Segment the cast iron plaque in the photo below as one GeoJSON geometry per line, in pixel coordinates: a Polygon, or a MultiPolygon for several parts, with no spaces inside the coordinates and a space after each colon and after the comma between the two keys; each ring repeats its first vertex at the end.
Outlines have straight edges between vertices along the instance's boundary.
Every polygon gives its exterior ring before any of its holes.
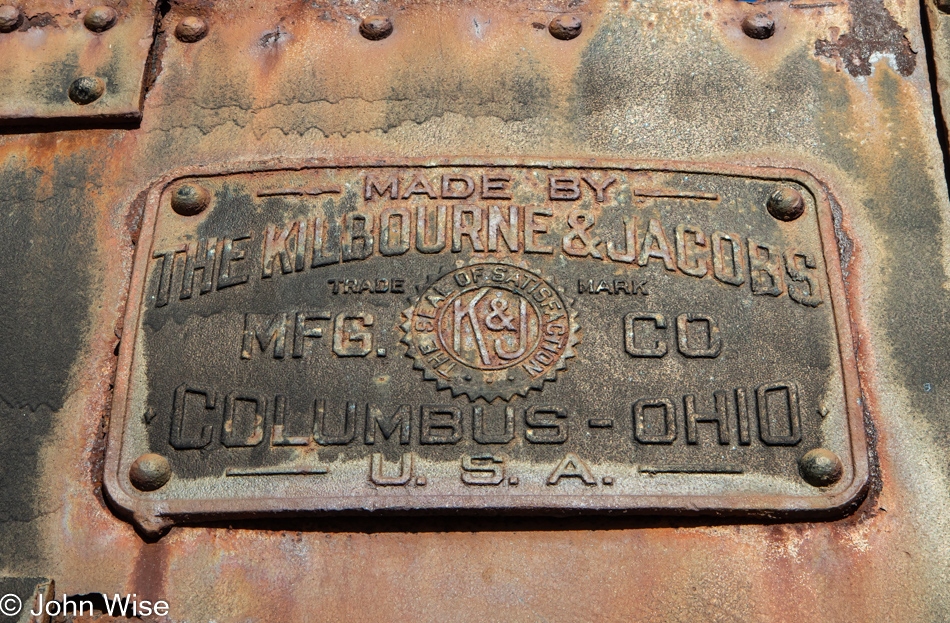
{"type": "Polygon", "coordinates": [[[274,164],[217,171],[189,170],[152,186],[133,272],[110,434],[106,478],[107,493],[146,530],[157,531],[175,522],[228,517],[337,511],[460,509],[814,514],[842,509],[857,498],[867,481],[867,458],[849,327],[828,201],[819,184],[801,171],[621,162],[402,162],[274,164]],[[808,483],[799,468],[803,455],[820,447],[840,457],[842,476],[819,487],[808,483]],[[803,201],[803,215],[780,221],[766,207],[776,190],[803,201]]]}

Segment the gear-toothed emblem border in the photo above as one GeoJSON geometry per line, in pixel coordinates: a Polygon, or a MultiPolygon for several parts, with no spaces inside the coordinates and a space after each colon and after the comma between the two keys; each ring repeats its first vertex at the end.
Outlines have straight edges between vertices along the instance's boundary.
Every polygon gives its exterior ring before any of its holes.
{"type": "Polygon", "coordinates": [[[525,396],[530,389],[541,390],[545,382],[556,380],[558,372],[566,368],[566,360],[575,356],[575,346],[579,343],[581,330],[577,322],[577,314],[571,310],[563,291],[532,270],[509,263],[476,263],[454,269],[427,281],[412,306],[403,311],[402,336],[401,342],[407,346],[407,356],[414,359],[413,367],[422,371],[425,379],[435,381],[438,389],[450,389],[453,396],[467,395],[471,400],[481,398],[490,403],[498,398],[507,401],[516,395],[525,396]],[[484,369],[467,365],[449,353],[441,344],[437,334],[443,305],[466,292],[488,287],[506,290],[526,299],[541,312],[540,337],[551,337],[548,341],[540,340],[529,354],[501,369],[484,369]],[[550,362],[544,364],[544,358],[551,358],[550,362]],[[546,357],[533,358],[539,354],[546,357]]]}

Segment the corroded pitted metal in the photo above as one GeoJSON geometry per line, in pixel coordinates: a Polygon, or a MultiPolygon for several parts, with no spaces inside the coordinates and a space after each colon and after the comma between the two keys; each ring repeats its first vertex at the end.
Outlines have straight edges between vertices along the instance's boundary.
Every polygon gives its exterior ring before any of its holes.
{"type": "MultiPolygon", "coordinates": [[[[0,142],[0,415],[0,560],[11,577],[56,577],[56,597],[103,592],[171,600],[173,621],[308,620],[329,612],[344,618],[381,620],[547,620],[936,621],[948,619],[947,439],[948,327],[946,183],[930,93],[944,83],[918,22],[921,3],[884,0],[747,3],[686,0],[564,3],[434,1],[404,2],[150,2],[144,37],[128,34],[129,11],[101,37],[82,25],[84,4],[29,0],[21,26],[0,37],[0,95],[15,95],[34,128],[4,129],[0,142]],[[180,227],[169,246],[149,246],[144,190],[158,180],[201,182],[193,167],[213,164],[215,174],[246,171],[250,162],[292,157],[269,167],[376,162],[385,157],[456,163],[471,155],[575,159],[578,165],[645,158],[805,170],[820,179],[830,205],[824,232],[845,273],[843,322],[851,324],[861,383],[859,407],[871,447],[868,496],[837,515],[735,517],[724,509],[710,516],[640,516],[558,512],[554,517],[461,512],[281,518],[247,512],[202,525],[209,516],[179,514],[181,523],[156,544],[131,529],[103,489],[103,435],[120,429],[115,353],[189,322],[214,334],[213,321],[170,311],[166,325],[123,326],[134,255],[195,243],[229,218],[239,227],[248,200],[208,183],[231,210],[181,217],[163,200],[159,212],[180,227]],[[151,57],[145,87],[120,91],[144,106],[140,126],[95,118],[119,90],[99,68],[126,64],[143,48],[151,57]],[[93,106],[79,107],[66,97],[67,85],[80,74],[107,77],[110,90],[93,106]],[[386,10],[399,31],[383,42],[367,42],[356,30],[363,15],[386,10]],[[197,11],[213,25],[202,44],[179,44],[173,31],[187,11],[197,11]],[[742,17],[766,7],[779,26],[767,41],[751,39],[741,31],[742,17]],[[583,18],[583,35],[569,42],[555,40],[547,30],[552,17],[567,12],[583,18]],[[74,111],[101,128],[65,131],[45,120],[74,111]],[[76,59],[77,65],[35,72],[58,58],[76,59]],[[6,47],[43,40],[47,47],[6,47]]],[[[371,387],[391,387],[395,401],[415,390],[456,401],[421,375],[396,339],[366,355],[407,375],[404,387],[373,375],[371,387]]],[[[792,234],[812,222],[812,205],[796,221],[780,222],[764,210],[777,179],[745,203],[679,211],[693,220],[739,211],[735,223],[746,228],[750,208],[792,234]]],[[[176,254],[174,302],[227,310],[241,285],[202,293],[203,270],[194,264],[192,299],[180,299],[187,250],[176,254]]],[[[425,494],[447,482],[418,457],[406,485],[378,485],[372,495],[425,494]]],[[[222,391],[204,423],[202,397],[188,394],[185,439],[212,425],[220,435],[227,394],[222,391]]],[[[802,391],[803,434],[837,431],[835,405],[823,405],[802,391]]],[[[798,472],[802,453],[826,445],[818,439],[789,449],[780,483],[795,483],[817,500],[836,487],[813,487],[798,472]]],[[[577,354],[556,380],[528,393],[544,399],[578,372],[595,337],[587,320],[577,354]]],[[[578,475],[558,481],[581,491],[623,487],[632,474],[593,468],[596,485],[578,475]]],[[[318,216],[325,194],[285,196],[287,220],[318,216]]],[[[334,467],[313,460],[310,475],[266,476],[306,493],[334,467]]],[[[285,439],[310,435],[310,405],[287,410],[285,439]]],[[[203,346],[154,364],[173,372],[219,354],[203,346]]],[[[523,396],[484,407],[488,435],[505,433],[504,405],[520,408],[523,396]]],[[[162,430],[167,445],[169,412],[128,410],[128,418],[162,430]]],[[[509,470],[500,485],[513,498],[541,477],[509,470]]],[[[201,482],[176,476],[157,492],[132,494],[162,498],[201,482]]],[[[380,476],[400,481],[403,463],[383,449],[380,476]]],[[[495,482],[493,459],[471,455],[478,482],[495,482]]],[[[330,320],[306,321],[324,334],[304,341],[332,349],[330,320]]],[[[647,473],[656,486],[713,475],[647,473]]],[[[593,403],[611,380],[595,378],[577,393],[593,403]]],[[[253,427],[253,403],[238,400],[236,423],[253,427]]],[[[344,408],[326,412],[331,434],[343,436],[344,408]]],[[[735,487],[742,475],[721,474],[711,496],[735,487]]],[[[712,293],[711,283],[676,270],[671,276],[712,293]]],[[[654,301],[662,288],[647,296],[600,293],[601,299],[654,301]]],[[[399,425],[388,440],[376,432],[376,448],[401,447],[399,425]]],[[[713,396],[697,393],[697,413],[715,414],[713,396]]],[[[569,260],[596,273],[610,262],[587,257],[569,260]]],[[[783,341],[785,316],[760,318],[783,341]]],[[[948,18],[926,1],[935,23],[934,45],[947,31],[935,20],[948,18]]],[[[644,387],[640,376],[616,383],[632,396],[644,387]]],[[[256,478],[215,474],[209,461],[208,483],[256,478]]],[[[446,261],[425,273],[433,277],[458,268],[446,261]]],[[[306,447],[289,445],[282,451],[312,460],[306,447]]],[[[144,448],[129,448],[122,477],[144,448]]],[[[668,337],[675,334],[677,317],[663,313],[668,337]]],[[[302,277],[278,268],[269,282],[302,277]]],[[[586,427],[578,441],[614,430],[586,427]]],[[[397,301],[406,310],[418,293],[407,290],[397,301]]],[[[381,316],[365,291],[362,312],[381,316]]],[[[670,382],[675,407],[682,409],[680,386],[670,382]]],[[[671,338],[663,364],[680,355],[671,338]]],[[[623,313],[664,311],[632,305],[623,313]]],[[[722,329],[723,358],[733,343],[722,329]]],[[[312,291],[298,290],[299,301],[310,304],[312,291]]],[[[339,375],[343,387],[364,377],[339,375]]],[[[227,450],[254,457],[255,447],[227,450]]],[[[792,347],[812,336],[787,336],[792,347]]],[[[723,463],[738,450],[722,446],[723,463]]],[[[701,436],[717,425],[699,422],[701,436]]],[[[341,274],[360,262],[338,263],[341,274]]],[[[623,242],[617,228],[606,241],[623,242]]],[[[369,458],[358,473],[369,478],[369,458]]]]}

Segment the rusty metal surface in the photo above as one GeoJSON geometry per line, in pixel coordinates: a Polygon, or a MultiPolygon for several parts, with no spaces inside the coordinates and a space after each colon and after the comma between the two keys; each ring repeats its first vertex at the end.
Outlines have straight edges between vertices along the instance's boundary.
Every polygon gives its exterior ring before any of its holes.
{"type": "Polygon", "coordinates": [[[866,448],[853,351],[846,310],[829,203],[818,182],[796,171],[660,164],[494,161],[490,164],[421,162],[311,163],[230,171],[197,170],[154,185],[147,200],[124,327],[135,334],[120,353],[105,480],[108,496],[150,534],[173,522],[339,510],[478,509],[740,513],[770,514],[840,509],[853,504],[867,482],[866,448]],[[820,448],[843,466],[826,482],[816,481],[803,459],[820,448]],[[141,455],[159,455],[143,479],[141,455]]]}
{"type": "Polygon", "coordinates": [[[0,56],[3,60],[3,70],[0,74],[0,125],[32,125],[74,123],[131,122],[140,118],[147,59],[152,46],[156,4],[147,0],[121,0],[104,10],[103,6],[91,1],[68,3],[51,0],[24,3],[20,6],[4,3],[3,8],[15,7],[19,14],[14,30],[0,33],[0,56]],[[92,92],[76,80],[98,80],[92,92]],[[97,6],[104,15],[94,22],[97,6]]]}
{"type": "Polygon", "coordinates": [[[163,3],[153,74],[139,128],[3,134],[0,138],[0,333],[0,496],[0,566],[5,576],[54,578],[56,594],[122,593],[169,601],[173,621],[366,620],[485,620],[938,621],[950,618],[950,518],[948,393],[948,201],[918,4],[896,0],[746,3],[723,1],[561,2],[259,3],[163,3]],[[853,335],[870,456],[869,496],[851,516],[826,521],[627,517],[505,517],[318,518],[176,526],[158,542],[148,542],[112,511],[101,490],[119,338],[129,339],[122,321],[145,202],[142,189],[183,167],[221,167],[276,158],[384,158],[670,159],[800,169],[821,180],[828,194],[853,335]],[[768,12],[776,27],[771,38],[751,39],[741,28],[747,15],[768,12]],[[382,40],[366,40],[358,30],[364,16],[390,16],[394,31],[382,40]],[[584,26],[574,39],[555,39],[548,25],[561,12],[578,16],[584,26]],[[207,20],[206,37],[189,44],[174,37],[177,25],[188,16],[207,20]]]}

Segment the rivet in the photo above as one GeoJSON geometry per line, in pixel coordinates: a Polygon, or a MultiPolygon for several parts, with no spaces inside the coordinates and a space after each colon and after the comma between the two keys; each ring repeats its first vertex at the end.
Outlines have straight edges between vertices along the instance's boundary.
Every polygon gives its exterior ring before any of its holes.
{"type": "Polygon", "coordinates": [[[742,30],[748,37],[761,40],[767,39],[774,35],[775,27],[774,20],[764,13],[755,14],[747,16],[742,22],[742,30]]]}
{"type": "Polygon", "coordinates": [[[582,32],[582,22],[578,17],[569,15],[562,15],[553,19],[549,25],[549,31],[552,36],[560,40],[570,40],[575,38],[582,32]]]}
{"type": "Polygon", "coordinates": [[[775,191],[767,200],[767,208],[770,214],[775,218],[782,221],[793,221],[802,215],[805,208],[805,204],[802,196],[797,190],[787,187],[782,187],[775,191]]]}
{"type": "Polygon", "coordinates": [[[70,85],[68,91],[69,98],[75,103],[81,105],[87,105],[99,99],[103,94],[105,90],[105,84],[103,80],[97,77],[84,76],[73,81],[70,85]]]}
{"type": "Polygon", "coordinates": [[[374,41],[381,40],[389,36],[393,31],[393,24],[391,19],[384,16],[375,15],[369,16],[363,19],[359,27],[359,31],[364,38],[374,41]]]}
{"type": "Polygon", "coordinates": [[[802,478],[815,487],[823,487],[832,485],[840,480],[843,473],[842,463],[836,454],[826,449],[820,448],[807,452],[801,459],[799,463],[799,470],[802,478]]]}
{"type": "Polygon", "coordinates": [[[511,476],[508,480],[509,485],[514,486],[520,485],[519,484],[519,478],[515,476],[511,476]]]}
{"type": "Polygon", "coordinates": [[[182,184],[173,191],[171,198],[171,206],[174,211],[180,215],[185,216],[193,216],[198,214],[205,210],[210,202],[210,194],[206,189],[200,186],[192,184],[182,184]]]}
{"type": "Polygon", "coordinates": [[[602,478],[602,484],[604,485],[611,486],[615,483],[613,477],[607,476],[606,476],[602,478]]]}
{"type": "Polygon", "coordinates": [[[118,16],[116,11],[112,8],[107,6],[96,6],[88,10],[85,15],[83,22],[86,28],[91,31],[96,33],[103,32],[111,28],[116,22],[118,16]]]}
{"type": "Polygon", "coordinates": [[[129,471],[129,478],[134,487],[142,491],[154,491],[164,486],[170,479],[172,474],[170,466],[166,458],[154,453],[147,453],[136,459],[132,464],[129,471]]]}
{"type": "Polygon", "coordinates": [[[193,43],[202,39],[206,36],[208,29],[208,24],[204,19],[194,16],[190,16],[182,19],[176,27],[175,32],[176,37],[181,41],[187,43],[193,43]]]}
{"type": "Polygon", "coordinates": [[[0,5],[0,32],[6,33],[16,30],[21,24],[23,19],[23,15],[19,8],[12,5],[0,5]]]}
{"type": "Polygon", "coordinates": [[[416,480],[416,485],[419,486],[425,486],[427,483],[427,479],[423,476],[418,476],[416,480]]]}

